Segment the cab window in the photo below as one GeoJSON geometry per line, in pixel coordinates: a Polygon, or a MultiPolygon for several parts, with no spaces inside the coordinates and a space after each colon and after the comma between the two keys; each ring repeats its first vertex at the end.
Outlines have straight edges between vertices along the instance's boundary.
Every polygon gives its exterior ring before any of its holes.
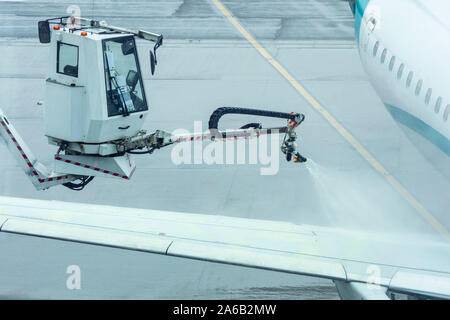
{"type": "Polygon", "coordinates": [[[127,115],[134,112],[140,112],[148,110],[142,80],[137,53],[135,42],[133,37],[120,37],[116,38],[103,40],[104,61],[106,88],[106,93],[108,112],[108,116],[127,115]]]}
{"type": "Polygon", "coordinates": [[[73,45],[61,42],[57,42],[57,73],[63,74],[74,77],[78,77],[78,56],[79,52],[78,46],[73,45]]]}

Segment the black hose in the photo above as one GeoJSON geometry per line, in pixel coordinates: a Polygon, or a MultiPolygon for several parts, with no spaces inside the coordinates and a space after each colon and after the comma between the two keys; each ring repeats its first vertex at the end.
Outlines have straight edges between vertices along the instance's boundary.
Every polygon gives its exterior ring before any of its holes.
{"type": "Polygon", "coordinates": [[[80,182],[78,183],[69,182],[67,183],[61,184],[64,186],[70,189],[75,191],[79,191],[83,190],[85,186],[91,182],[94,178],[94,176],[83,176],[79,178],[80,182]]]}
{"type": "Polygon", "coordinates": [[[239,128],[240,129],[247,129],[251,128],[258,129],[262,129],[262,125],[259,123],[249,123],[239,128]]]}
{"type": "Polygon", "coordinates": [[[285,119],[294,121],[296,117],[296,114],[292,114],[283,112],[270,111],[264,110],[253,109],[234,107],[222,107],[217,109],[211,114],[208,125],[210,130],[213,129],[218,130],[218,125],[220,118],[226,114],[241,114],[261,116],[268,117],[285,119]]]}
{"type": "Polygon", "coordinates": [[[157,148],[152,148],[146,151],[133,151],[131,150],[127,151],[127,153],[132,154],[149,154],[153,153],[153,151],[157,148]]]}

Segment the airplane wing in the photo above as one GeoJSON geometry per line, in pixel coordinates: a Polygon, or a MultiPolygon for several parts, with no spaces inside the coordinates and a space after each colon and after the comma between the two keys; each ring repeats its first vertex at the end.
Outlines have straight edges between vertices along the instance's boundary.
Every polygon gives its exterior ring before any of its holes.
{"type": "Polygon", "coordinates": [[[0,197],[0,232],[42,237],[174,256],[325,278],[334,280],[342,298],[367,298],[378,299],[387,298],[386,290],[418,296],[450,299],[450,247],[447,242],[441,242],[415,235],[408,236],[377,233],[365,233],[343,229],[294,224],[286,222],[269,221],[208,215],[182,213],[64,202],[0,197]]]}

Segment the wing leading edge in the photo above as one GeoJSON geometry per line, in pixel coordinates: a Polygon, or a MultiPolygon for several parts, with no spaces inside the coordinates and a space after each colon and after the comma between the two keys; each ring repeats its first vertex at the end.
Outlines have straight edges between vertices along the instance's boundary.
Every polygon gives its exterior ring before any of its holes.
{"type": "Polygon", "coordinates": [[[446,243],[410,236],[394,237],[388,234],[363,233],[354,231],[281,222],[196,214],[72,203],[66,202],[0,197],[0,232],[11,233],[98,245],[242,266],[326,278],[341,284],[367,284],[369,289],[378,284],[384,291],[388,289],[398,292],[441,298],[450,298],[450,246],[446,243]]]}

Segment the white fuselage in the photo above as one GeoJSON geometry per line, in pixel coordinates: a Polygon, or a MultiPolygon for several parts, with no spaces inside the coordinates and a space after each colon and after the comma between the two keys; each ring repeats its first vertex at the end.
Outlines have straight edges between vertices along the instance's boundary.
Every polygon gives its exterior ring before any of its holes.
{"type": "Polygon", "coordinates": [[[358,0],[355,26],[358,39],[361,61],[375,89],[393,117],[398,121],[419,148],[428,158],[438,162],[439,167],[447,167],[449,163],[450,147],[450,0],[429,0],[425,1],[415,0],[358,0]],[[362,19],[359,27],[358,11],[362,19]]]}

